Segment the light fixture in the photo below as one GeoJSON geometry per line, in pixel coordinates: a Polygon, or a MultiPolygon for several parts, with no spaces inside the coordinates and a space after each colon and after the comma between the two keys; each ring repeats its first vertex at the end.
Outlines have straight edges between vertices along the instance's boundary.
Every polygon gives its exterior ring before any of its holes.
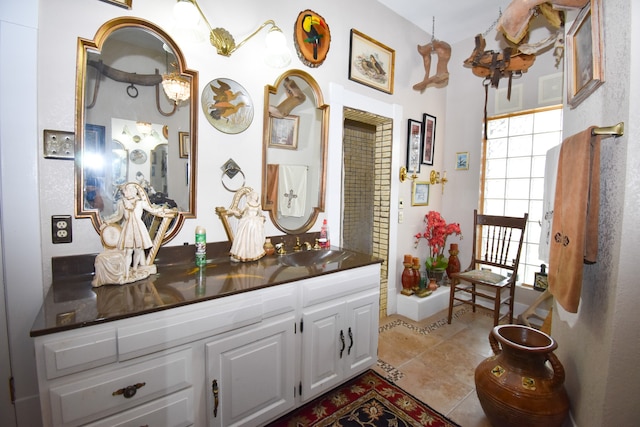
{"type": "Polygon", "coordinates": [[[150,133],[152,128],[152,124],[148,122],[138,121],[136,123],[136,127],[137,131],[141,134],[146,135],[150,133]]]}
{"type": "Polygon", "coordinates": [[[282,31],[273,20],[267,20],[254,31],[240,42],[237,45],[232,35],[225,28],[212,28],[196,0],[179,0],[174,7],[174,15],[177,21],[181,21],[179,26],[184,27],[188,26],[187,21],[194,22],[194,18],[199,14],[209,30],[210,43],[216,48],[218,54],[228,57],[250,39],[267,26],[271,26],[267,35],[266,41],[265,62],[272,67],[279,68],[287,66],[291,60],[291,53],[286,44],[286,40],[282,31]]]}
{"type": "Polygon", "coordinates": [[[442,195],[444,192],[444,186],[447,181],[448,183],[448,179],[446,177],[446,171],[443,172],[442,177],[441,177],[439,172],[432,170],[430,173],[430,184],[434,185],[435,184],[441,184],[442,186],[442,195]]]}
{"type": "Polygon", "coordinates": [[[168,98],[172,100],[176,104],[186,100],[190,97],[190,81],[175,72],[170,72],[172,73],[163,74],[162,79],[162,86],[168,98]]]}
{"type": "Polygon", "coordinates": [[[400,172],[399,176],[400,182],[404,182],[409,177],[412,181],[417,179],[417,175],[414,171],[410,176],[405,166],[400,167],[400,172]]]}

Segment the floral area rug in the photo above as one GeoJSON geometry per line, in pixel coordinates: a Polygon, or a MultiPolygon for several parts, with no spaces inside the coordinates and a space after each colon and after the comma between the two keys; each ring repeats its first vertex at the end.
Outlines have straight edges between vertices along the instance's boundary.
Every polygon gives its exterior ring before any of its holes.
{"type": "Polygon", "coordinates": [[[331,391],[302,407],[272,423],[268,427],[329,426],[333,427],[370,426],[394,426],[401,427],[405,426],[460,427],[460,426],[380,376],[376,372],[369,370],[363,374],[331,391]]]}

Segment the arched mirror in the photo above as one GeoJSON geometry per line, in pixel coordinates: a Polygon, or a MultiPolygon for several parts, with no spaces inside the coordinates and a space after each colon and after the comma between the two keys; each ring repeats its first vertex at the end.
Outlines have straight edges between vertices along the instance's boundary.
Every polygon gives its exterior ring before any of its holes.
{"type": "Polygon", "coordinates": [[[178,209],[178,214],[169,227],[162,243],[168,242],[177,234],[186,218],[195,217],[196,170],[198,73],[187,69],[183,55],[173,40],[161,29],[151,22],[131,17],[121,17],[106,22],[97,32],[94,40],[78,39],[76,91],[76,182],[75,206],[76,217],[89,217],[98,232],[104,219],[115,211],[120,186],[126,182],[137,182],[145,188],[152,203],[178,209]]]}
{"type": "Polygon", "coordinates": [[[324,103],[321,91],[316,81],[306,72],[299,70],[288,70],[277,79],[273,86],[265,86],[262,197],[262,206],[278,229],[288,234],[298,234],[308,231],[316,220],[318,213],[324,211],[329,107],[324,103]]]}

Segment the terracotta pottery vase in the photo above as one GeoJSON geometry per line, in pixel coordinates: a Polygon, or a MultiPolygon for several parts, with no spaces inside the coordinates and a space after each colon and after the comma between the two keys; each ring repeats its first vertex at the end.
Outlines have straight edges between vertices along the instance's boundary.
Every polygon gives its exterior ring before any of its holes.
{"type": "Polygon", "coordinates": [[[420,269],[420,265],[419,258],[415,257],[412,260],[413,264],[412,265],[414,280],[414,284],[413,288],[414,292],[418,291],[420,287],[421,278],[420,269]]]}
{"type": "Polygon", "coordinates": [[[450,278],[453,273],[458,273],[461,269],[461,265],[458,256],[459,253],[458,244],[451,243],[450,245],[449,252],[450,256],[448,262],[447,269],[446,267],[447,276],[450,278]]]}
{"type": "Polygon", "coordinates": [[[446,284],[446,269],[440,268],[436,269],[428,270],[428,275],[430,279],[434,279],[438,286],[442,286],[446,284]]]}
{"type": "Polygon", "coordinates": [[[404,255],[404,269],[401,276],[402,289],[401,294],[408,296],[414,294],[413,288],[415,284],[413,269],[413,260],[411,255],[404,255]]]}
{"type": "Polygon", "coordinates": [[[553,352],[557,347],[555,340],[546,334],[531,327],[509,324],[494,327],[489,337],[490,344],[494,354],[479,364],[475,371],[476,392],[482,407],[493,427],[507,427],[511,426],[528,427],[541,426],[550,427],[561,427],[568,414],[569,408],[568,396],[564,387],[564,368],[553,352]]]}

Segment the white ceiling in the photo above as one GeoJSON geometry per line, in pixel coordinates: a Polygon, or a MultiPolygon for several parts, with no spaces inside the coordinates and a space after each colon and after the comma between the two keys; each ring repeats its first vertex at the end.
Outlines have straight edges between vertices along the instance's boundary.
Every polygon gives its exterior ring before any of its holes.
{"type": "Polygon", "coordinates": [[[501,10],[505,10],[512,0],[376,0],[386,6],[428,33],[432,35],[433,21],[435,17],[435,38],[453,44],[486,32],[498,18],[501,10]]]}

